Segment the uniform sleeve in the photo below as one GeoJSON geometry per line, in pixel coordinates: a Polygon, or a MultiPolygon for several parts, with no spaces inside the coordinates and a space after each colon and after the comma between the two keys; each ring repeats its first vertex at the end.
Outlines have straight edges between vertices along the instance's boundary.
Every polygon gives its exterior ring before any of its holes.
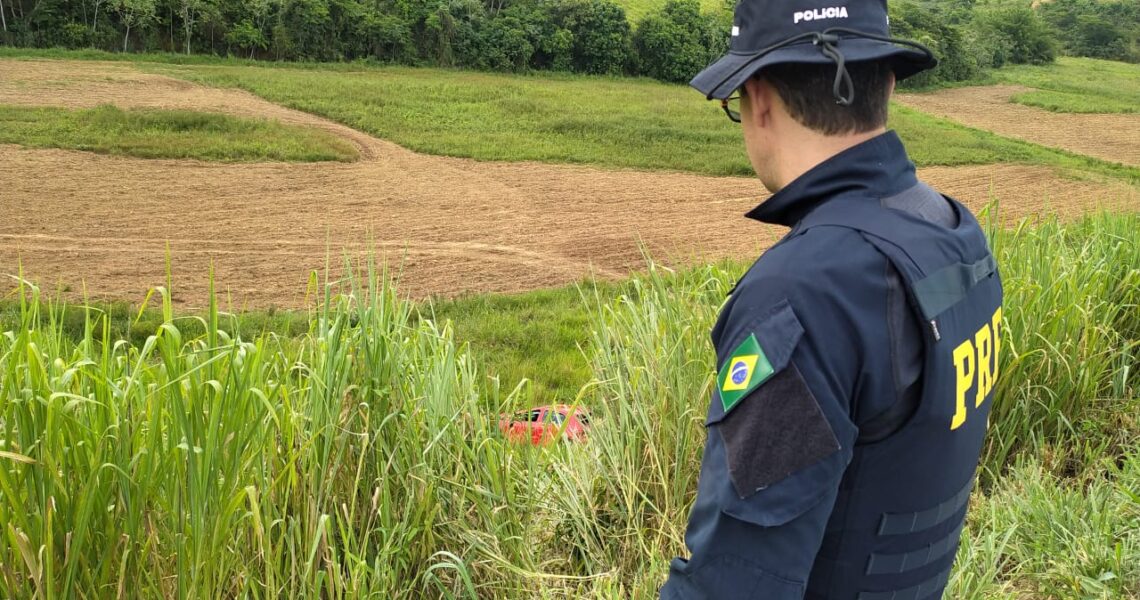
{"type": "Polygon", "coordinates": [[[697,493],[686,536],[690,558],[673,560],[661,597],[678,600],[691,598],[797,600],[803,596],[858,433],[852,413],[861,380],[870,372],[892,373],[866,355],[866,329],[885,331],[887,314],[883,260],[860,239],[848,236],[812,247],[829,253],[814,259],[797,251],[796,257],[815,268],[788,269],[777,263],[746,277],[723,318],[716,346],[718,376],[707,418],[707,438],[697,493]],[[850,243],[842,267],[831,271],[826,260],[845,248],[850,243]],[[748,367],[757,355],[757,366],[748,367]]]}

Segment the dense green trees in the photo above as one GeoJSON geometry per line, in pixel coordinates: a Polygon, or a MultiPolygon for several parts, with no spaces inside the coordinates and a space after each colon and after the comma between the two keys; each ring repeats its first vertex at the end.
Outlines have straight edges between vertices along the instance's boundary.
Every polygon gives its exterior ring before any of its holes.
{"type": "Polygon", "coordinates": [[[932,10],[911,2],[894,2],[889,5],[892,35],[924,44],[932,50],[941,62],[936,69],[922,73],[909,80],[907,85],[928,85],[943,81],[962,81],[977,76],[984,67],[971,51],[970,45],[961,25],[964,19],[969,19],[970,12],[951,6],[944,10],[932,10]]]}
{"type": "Polygon", "coordinates": [[[1053,61],[1056,54],[1056,44],[1053,31],[1031,7],[1018,5],[1006,5],[977,9],[973,18],[972,29],[981,46],[985,48],[991,66],[997,67],[1007,63],[1016,64],[1045,64],[1053,61]]]}
{"type": "Polygon", "coordinates": [[[141,51],[198,52],[280,60],[316,60],[325,61],[371,59],[376,61],[507,70],[550,69],[619,74],[635,69],[630,25],[622,8],[608,0],[0,0],[0,42],[20,46],[118,49],[141,51]]]}
{"type": "Polygon", "coordinates": [[[934,4],[903,0],[890,3],[892,33],[901,37],[918,40],[932,48],[941,61],[938,68],[915,77],[908,85],[926,85],[972,79],[987,69],[1000,67],[1006,64],[1041,64],[1053,61],[1057,52],[1056,33],[1037,11],[1024,2],[1000,0],[983,4],[974,0],[949,0],[934,4]]]}
{"type": "MultiPolygon", "coordinates": [[[[370,60],[392,63],[464,67],[499,71],[556,70],[600,74],[637,74],[683,83],[726,49],[731,21],[730,0],[723,11],[702,12],[698,0],[672,0],[631,26],[617,0],[0,0],[0,44],[36,47],[101,48],[106,50],[192,52],[276,60],[370,60]]],[[[1039,63],[1051,61],[1057,52],[1122,60],[1140,61],[1140,3],[1136,0],[1050,0],[1031,7],[1028,0],[890,0],[893,33],[931,45],[941,59],[941,67],[914,80],[919,85],[973,78],[985,69],[1009,63],[1039,63]]]]}
{"type": "Polygon", "coordinates": [[[1039,10],[1042,17],[1056,31],[1063,50],[1068,54],[1140,63],[1140,2],[1133,0],[1053,0],[1040,5],[1039,10]]]}
{"type": "Polygon", "coordinates": [[[729,38],[724,34],[731,29],[731,19],[729,13],[715,14],[701,14],[698,0],[670,0],[661,11],[647,16],[638,24],[634,37],[638,72],[664,81],[686,82],[706,65],[727,51],[729,38]]]}

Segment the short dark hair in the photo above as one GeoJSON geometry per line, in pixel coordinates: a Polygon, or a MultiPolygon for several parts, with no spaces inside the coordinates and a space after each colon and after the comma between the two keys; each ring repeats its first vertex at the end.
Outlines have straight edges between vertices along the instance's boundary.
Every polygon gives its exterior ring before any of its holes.
{"type": "Polygon", "coordinates": [[[884,126],[887,121],[891,70],[889,63],[881,61],[867,61],[846,64],[855,91],[854,100],[849,106],[838,105],[832,91],[837,70],[835,64],[782,63],[765,68],[756,76],[769,82],[777,92],[796,121],[808,128],[827,135],[862,133],[884,126]]]}

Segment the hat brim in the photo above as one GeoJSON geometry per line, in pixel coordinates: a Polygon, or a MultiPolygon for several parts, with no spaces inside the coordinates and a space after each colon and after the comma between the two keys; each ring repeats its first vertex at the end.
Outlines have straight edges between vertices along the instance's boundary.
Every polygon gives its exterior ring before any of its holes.
{"type": "MultiPolygon", "coordinates": [[[[824,54],[818,46],[809,41],[781,47],[774,50],[749,53],[730,52],[704,69],[691,80],[690,85],[702,93],[710,100],[727,98],[743,85],[746,80],[760,70],[771,65],[789,63],[822,64],[835,64],[833,60],[824,54]]],[[[842,38],[836,46],[848,63],[875,60],[887,60],[891,65],[897,80],[901,80],[937,65],[937,60],[924,52],[890,43],[863,38],[842,38]]]]}

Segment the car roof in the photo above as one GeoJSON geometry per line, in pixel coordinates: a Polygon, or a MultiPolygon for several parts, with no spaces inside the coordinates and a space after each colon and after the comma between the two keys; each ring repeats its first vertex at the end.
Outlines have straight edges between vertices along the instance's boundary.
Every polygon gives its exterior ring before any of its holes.
{"type": "Polygon", "coordinates": [[[562,412],[569,412],[572,410],[576,413],[584,413],[588,414],[589,412],[585,407],[565,404],[555,404],[553,405],[545,405],[536,407],[532,410],[544,409],[562,412]]]}

